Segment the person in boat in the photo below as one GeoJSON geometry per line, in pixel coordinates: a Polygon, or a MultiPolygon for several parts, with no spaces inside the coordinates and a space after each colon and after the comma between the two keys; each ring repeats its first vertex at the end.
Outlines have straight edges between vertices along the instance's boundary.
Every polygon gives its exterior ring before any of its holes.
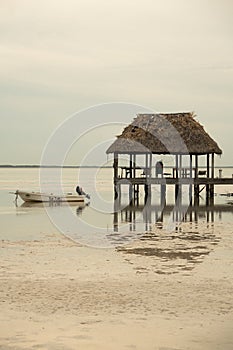
{"type": "Polygon", "coordinates": [[[85,195],[85,194],[81,187],[79,186],[77,186],[76,189],[77,194],[81,195],[85,195]]]}
{"type": "Polygon", "coordinates": [[[79,186],[77,186],[76,189],[77,194],[80,195],[84,195],[88,198],[90,198],[90,196],[84,192],[82,188],[79,186]]]}
{"type": "Polygon", "coordinates": [[[160,174],[162,178],[163,176],[163,162],[161,160],[157,162],[155,166],[156,173],[156,177],[159,177],[160,174]]]}

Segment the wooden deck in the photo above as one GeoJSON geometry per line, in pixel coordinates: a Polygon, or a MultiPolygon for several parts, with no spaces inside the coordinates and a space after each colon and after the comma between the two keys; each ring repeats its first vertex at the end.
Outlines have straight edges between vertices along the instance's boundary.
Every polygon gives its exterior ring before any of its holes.
{"type": "Polygon", "coordinates": [[[128,177],[126,178],[118,177],[114,179],[114,183],[117,185],[118,184],[145,185],[191,185],[189,184],[196,185],[233,185],[233,178],[205,178],[207,177],[200,178],[202,177],[196,178],[179,178],[165,177],[161,178],[145,177],[138,177],[132,178],[128,177]]]}

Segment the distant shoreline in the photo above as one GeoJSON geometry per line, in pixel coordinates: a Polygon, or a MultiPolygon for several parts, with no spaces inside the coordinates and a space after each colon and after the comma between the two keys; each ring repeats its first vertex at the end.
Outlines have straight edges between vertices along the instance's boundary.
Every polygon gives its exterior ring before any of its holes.
{"type": "MultiPolygon", "coordinates": [[[[80,165],[82,166],[76,165],[77,166],[71,165],[63,165],[65,166],[53,165],[44,166],[38,165],[7,165],[2,164],[4,165],[0,165],[0,168],[71,168],[75,169],[82,168],[112,168],[112,166],[108,166],[92,165],[80,165]]],[[[217,165],[213,168],[233,168],[233,165],[231,165],[217,166],[217,165]]],[[[172,166],[164,166],[164,168],[172,168],[172,166]]],[[[205,168],[205,166],[199,166],[199,168],[205,168]]]]}
{"type": "Polygon", "coordinates": [[[91,166],[87,165],[78,166],[68,165],[61,166],[55,165],[42,166],[38,165],[0,165],[0,168],[112,168],[112,166],[106,166],[90,165],[91,166]]]}

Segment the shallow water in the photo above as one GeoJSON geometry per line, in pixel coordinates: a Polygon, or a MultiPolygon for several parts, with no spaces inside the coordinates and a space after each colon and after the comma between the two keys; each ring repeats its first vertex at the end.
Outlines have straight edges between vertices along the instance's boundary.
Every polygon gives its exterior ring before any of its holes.
{"type": "MultiPolygon", "coordinates": [[[[72,169],[63,169],[62,174],[62,187],[65,192],[73,192],[78,182],[84,190],[91,195],[90,205],[83,207],[74,203],[70,205],[58,204],[49,205],[24,203],[20,199],[15,203],[13,194],[8,193],[17,189],[33,191],[40,190],[39,174],[41,170],[34,168],[30,169],[24,168],[11,169],[5,168],[0,170],[0,215],[1,219],[0,240],[33,240],[42,238],[46,232],[57,231],[76,241],[93,246],[106,247],[122,245],[143,237],[145,232],[153,232],[157,224],[164,232],[177,232],[180,221],[199,223],[200,227],[209,222],[232,222],[233,216],[233,206],[226,203],[226,197],[220,196],[219,193],[233,192],[232,187],[216,186],[215,206],[207,208],[202,200],[199,207],[191,208],[184,204],[181,208],[175,208],[173,201],[174,194],[172,188],[168,189],[167,203],[166,207],[161,207],[158,201],[159,195],[159,188],[154,186],[152,190],[152,200],[151,205],[145,205],[143,196],[141,192],[139,206],[133,207],[129,206],[128,200],[127,185],[123,190],[120,207],[114,208],[112,178],[112,169],[107,168],[103,169],[92,168],[72,169]]],[[[56,188],[57,184],[50,181],[48,188],[56,188]]],[[[48,169],[51,178],[51,173],[55,169],[48,169]]]]}
{"type": "MultiPolygon", "coordinates": [[[[172,204],[173,192],[169,188],[167,206],[161,207],[157,201],[159,190],[154,187],[151,205],[144,205],[142,193],[139,206],[129,206],[126,188],[123,194],[119,212],[114,212],[112,185],[112,170],[81,169],[82,175],[76,169],[64,169],[62,180],[64,191],[72,191],[78,181],[91,196],[90,205],[82,208],[74,204],[70,206],[56,203],[52,205],[17,203],[9,192],[18,189],[39,190],[39,169],[0,169],[0,183],[1,299],[1,343],[5,349],[52,348],[69,347],[73,349],[107,349],[114,343],[114,349],[182,349],[209,350],[232,349],[233,271],[233,206],[225,203],[226,197],[215,195],[215,206],[205,207],[202,200],[199,207],[188,208],[184,205],[179,209],[172,204]],[[64,234],[76,242],[65,239],[64,234]],[[92,247],[107,248],[113,249],[92,249],[92,247]]],[[[231,188],[216,188],[216,193],[233,192],[231,188]]],[[[51,181],[48,187],[57,185],[51,181]]]]}

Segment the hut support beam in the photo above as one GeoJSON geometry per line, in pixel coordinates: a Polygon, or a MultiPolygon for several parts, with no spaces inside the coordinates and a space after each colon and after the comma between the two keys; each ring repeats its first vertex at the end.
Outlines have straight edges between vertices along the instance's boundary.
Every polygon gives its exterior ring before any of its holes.
{"type": "MultiPolygon", "coordinates": [[[[210,191],[210,185],[208,184],[206,184],[206,205],[209,205],[210,191]]],[[[210,169],[209,154],[207,154],[207,160],[206,158],[207,164],[207,177],[209,180],[210,174],[210,169]]]]}
{"type": "Polygon", "coordinates": [[[118,153],[114,153],[114,160],[113,164],[114,172],[114,198],[116,199],[118,198],[119,188],[120,185],[117,184],[118,172],[118,153]]]}
{"type": "MultiPolygon", "coordinates": [[[[178,178],[179,177],[178,172],[178,155],[175,155],[175,178],[178,178]]],[[[179,191],[179,185],[175,185],[175,201],[178,197],[179,191]]]]}
{"type": "MultiPolygon", "coordinates": [[[[190,155],[190,167],[189,172],[190,178],[190,182],[192,181],[192,168],[193,158],[191,154],[190,155]]],[[[189,187],[189,201],[192,206],[192,183],[190,183],[189,187]]]]}
{"type": "MultiPolygon", "coordinates": [[[[215,167],[214,158],[214,153],[212,153],[211,162],[211,178],[214,179],[214,165],[215,167]]],[[[210,187],[210,199],[213,205],[214,197],[214,184],[211,184],[210,187]]]]}
{"type": "Polygon", "coordinates": [[[151,155],[151,154],[146,153],[145,156],[145,175],[147,182],[144,187],[145,193],[145,198],[148,198],[146,197],[151,196],[151,180],[150,182],[151,174],[151,166],[149,169],[149,164],[152,164],[151,155]],[[150,154],[150,159],[149,160],[149,156],[150,154]],[[148,180],[149,178],[149,182],[148,180]]]}
{"type": "MultiPolygon", "coordinates": [[[[176,155],[176,172],[175,170],[176,175],[175,175],[177,179],[180,179],[182,176],[182,155],[176,155]]],[[[178,182],[179,183],[175,185],[175,200],[178,205],[181,205],[182,191],[182,185],[178,182]]]]}
{"type": "MultiPolygon", "coordinates": [[[[130,181],[129,183],[129,203],[132,204],[133,202],[135,193],[134,188],[135,187],[130,181]]],[[[132,178],[133,170],[133,155],[131,152],[129,159],[129,176],[130,180],[132,178]]]]}
{"type": "MultiPolygon", "coordinates": [[[[180,179],[184,176],[182,168],[182,155],[179,155],[179,177],[180,179]]],[[[179,203],[181,206],[182,200],[182,184],[180,184],[179,187],[179,203]]]]}
{"type": "Polygon", "coordinates": [[[130,181],[129,186],[129,203],[132,204],[133,198],[133,186],[130,181]]]}
{"type": "MultiPolygon", "coordinates": [[[[134,202],[137,203],[138,206],[139,202],[139,185],[135,184],[133,186],[133,194],[134,202]]],[[[133,178],[137,177],[136,176],[136,154],[133,154],[133,178]]]]}
{"type": "Polygon", "coordinates": [[[165,184],[161,184],[161,192],[160,190],[161,198],[161,205],[163,208],[166,202],[166,182],[165,184]]]}
{"type": "MultiPolygon", "coordinates": [[[[198,205],[199,203],[199,185],[194,185],[194,201],[195,205],[198,205]]],[[[198,156],[196,153],[195,158],[195,179],[199,178],[198,177],[198,156]]]]}

